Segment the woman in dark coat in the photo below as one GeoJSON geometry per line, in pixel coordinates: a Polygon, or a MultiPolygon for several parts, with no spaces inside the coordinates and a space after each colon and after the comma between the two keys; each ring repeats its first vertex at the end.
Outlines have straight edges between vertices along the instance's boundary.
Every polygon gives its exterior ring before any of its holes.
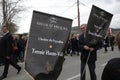
{"type": "MultiPolygon", "coordinates": [[[[102,76],[102,80],[120,80],[120,58],[114,58],[109,61],[108,62],[103,71],[102,76]]],[[[115,38],[115,42],[118,46],[119,51],[120,49],[120,32],[118,32],[115,38]]]]}

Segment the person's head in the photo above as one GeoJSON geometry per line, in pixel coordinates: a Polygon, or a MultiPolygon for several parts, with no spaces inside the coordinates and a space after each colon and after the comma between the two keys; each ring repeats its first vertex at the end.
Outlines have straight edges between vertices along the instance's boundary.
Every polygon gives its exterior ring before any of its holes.
{"type": "Polygon", "coordinates": [[[7,26],[3,26],[2,29],[3,34],[4,33],[8,32],[8,30],[7,26]]]}
{"type": "Polygon", "coordinates": [[[120,49],[120,32],[118,32],[115,37],[116,46],[117,44],[118,46],[119,51],[120,49]]]}
{"type": "Polygon", "coordinates": [[[86,32],[87,24],[82,24],[80,27],[81,30],[84,34],[86,32]]]}

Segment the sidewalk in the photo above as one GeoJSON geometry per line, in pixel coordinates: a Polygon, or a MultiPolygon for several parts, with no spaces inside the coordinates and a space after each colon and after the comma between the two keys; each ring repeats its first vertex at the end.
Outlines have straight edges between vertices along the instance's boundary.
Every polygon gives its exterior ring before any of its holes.
{"type": "MultiPolygon", "coordinates": [[[[22,68],[20,74],[17,74],[17,70],[10,65],[9,70],[7,77],[8,78],[2,79],[5,80],[32,80],[32,79],[24,69],[24,63],[18,63],[22,68]]],[[[0,66],[0,77],[2,75],[3,71],[3,66],[0,66]]]]}

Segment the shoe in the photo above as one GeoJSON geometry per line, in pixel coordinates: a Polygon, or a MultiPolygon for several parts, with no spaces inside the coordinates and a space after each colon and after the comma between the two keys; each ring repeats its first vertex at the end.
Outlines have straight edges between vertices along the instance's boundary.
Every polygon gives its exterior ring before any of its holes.
{"type": "Polygon", "coordinates": [[[4,75],[0,76],[0,80],[4,80],[2,79],[7,78],[7,76],[2,76],[4,75]]]}
{"type": "Polygon", "coordinates": [[[17,74],[19,74],[21,70],[21,66],[18,70],[17,74]]]}

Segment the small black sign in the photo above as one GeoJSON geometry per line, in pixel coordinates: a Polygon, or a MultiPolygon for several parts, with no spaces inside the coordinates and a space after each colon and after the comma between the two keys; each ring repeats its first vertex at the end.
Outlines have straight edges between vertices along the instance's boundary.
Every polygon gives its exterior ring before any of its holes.
{"type": "Polygon", "coordinates": [[[92,8],[89,18],[87,26],[86,37],[86,39],[88,43],[88,45],[92,46],[93,45],[97,44],[97,42],[101,41],[106,35],[107,32],[111,21],[113,15],[110,13],[97,7],[93,5],[92,8]]]}

